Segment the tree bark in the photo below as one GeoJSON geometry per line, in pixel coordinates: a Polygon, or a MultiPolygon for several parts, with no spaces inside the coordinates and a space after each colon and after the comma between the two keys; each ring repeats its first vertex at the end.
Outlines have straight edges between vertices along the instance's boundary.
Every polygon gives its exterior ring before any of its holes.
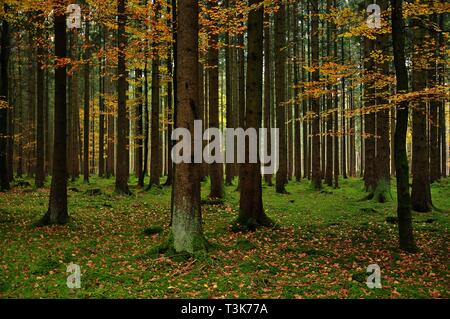
{"type": "MultiPolygon", "coordinates": [[[[257,9],[251,10],[248,17],[248,45],[247,68],[247,83],[246,88],[247,104],[245,122],[245,129],[252,128],[259,130],[262,118],[263,78],[263,8],[261,4],[263,0],[249,0],[249,6],[258,5],[257,9]]],[[[260,226],[268,226],[273,224],[264,212],[262,198],[260,163],[249,163],[249,146],[246,142],[246,162],[241,165],[240,211],[238,221],[248,229],[253,230],[260,226]]]]}
{"type": "Polygon", "coordinates": [[[117,73],[118,79],[117,83],[118,97],[117,146],[117,162],[116,169],[115,192],[123,194],[130,194],[130,191],[128,187],[129,167],[129,152],[128,148],[129,138],[129,124],[126,106],[127,77],[125,55],[127,37],[125,32],[125,28],[127,20],[126,11],[126,0],[118,0],[118,43],[118,62],[117,73]]]}
{"type": "MultiPolygon", "coordinates": [[[[193,0],[178,1],[178,16],[177,57],[176,80],[178,84],[176,99],[176,127],[183,127],[187,129],[193,134],[194,120],[201,118],[198,108],[198,36],[198,2],[193,0]]],[[[174,177],[174,184],[172,198],[172,220],[171,231],[173,238],[174,251],[193,253],[198,250],[205,250],[206,242],[203,235],[200,201],[200,165],[192,163],[175,164],[174,177]]]]}
{"type": "MultiPolygon", "coordinates": [[[[217,45],[218,45],[218,34],[209,34],[208,65],[209,63],[209,128],[219,128],[219,53],[217,45]]],[[[213,198],[223,198],[223,163],[212,163],[210,166],[211,189],[209,197],[213,198]]]]}
{"type": "MultiPolygon", "coordinates": [[[[37,73],[37,87],[36,122],[36,167],[35,184],[37,188],[44,187],[45,171],[45,163],[44,152],[45,148],[44,143],[45,143],[44,128],[44,96],[45,92],[44,87],[44,72],[43,68],[44,64],[44,58],[45,52],[41,42],[37,48],[37,67],[36,65],[37,73]]],[[[42,25],[44,22],[43,16],[43,12],[37,12],[39,25],[42,25]]],[[[39,33],[41,33],[44,31],[40,28],[39,33]]]]}
{"type": "Polygon", "coordinates": [[[275,41],[274,45],[275,55],[275,80],[276,102],[276,121],[279,132],[278,150],[279,158],[279,168],[276,175],[276,193],[286,193],[285,186],[287,182],[287,156],[286,133],[286,109],[285,105],[286,99],[286,83],[285,74],[286,52],[286,36],[285,32],[286,16],[286,9],[285,5],[282,1],[278,1],[279,9],[275,16],[274,30],[275,34],[275,41]]]}
{"type": "MultiPolygon", "coordinates": [[[[311,110],[313,118],[312,121],[312,164],[311,162],[312,170],[312,182],[314,189],[319,190],[322,188],[322,175],[320,165],[320,155],[321,151],[320,148],[321,144],[320,137],[320,98],[313,96],[311,99],[311,110]]],[[[318,83],[319,79],[319,27],[318,14],[319,4],[317,0],[310,3],[312,17],[311,18],[311,27],[310,31],[311,43],[311,63],[314,70],[311,77],[312,82],[318,83]]]]}
{"type": "MultiPolygon", "coordinates": [[[[159,65],[160,63],[158,55],[158,47],[155,40],[152,45],[153,52],[152,53],[152,84],[151,88],[152,92],[151,105],[151,137],[150,170],[150,180],[148,188],[155,186],[160,187],[161,167],[160,136],[160,125],[159,121],[160,107],[160,86],[159,65]]],[[[156,26],[160,8],[158,3],[154,2],[155,12],[155,26],[156,26]]],[[[154,31],[156,35],[159,32],[154,31]]]]}
{"type": "MultiPolygon", "coordinates": [[[[57,66],[58,61],[55,61],[55,79],[54,90],[55,94],[54,99],[55,103],[54,114],[54,143],[52,173],[52,178],[48,211],[43,217],[41,221],[44,224],[65,224],[68,220],[67,195],[67,168],[66,145],[66,113],[67,109],[66,102],[66,65],[57,66]]],[[[65,59],[67,54],[66,47],[66,20],[64,11],[63,0],[57,0],[54,9],[55,54],[57,59],[65,59]]]]}
{"type": "MultiPolygon", "coordinates": [[[[8,131],[7,133],[8,121],[8,110],[9,106],[7,103],[9,102],[8,89],[8,67],[10,51],[9,44],[9,23],[6,19],[2,21],[1,38],[1,51],[0,66],[1,70],[0,77],[0,103],[2,104],[6,103],[6,105],[0,105],[0,191],[7,191],[10,187],[7,166],[7,139],[8,131]]],[[[3,6],[5,12],[7,11],[7,7],[5,3],[3,6]]]]}
{"type": "Polygon", "coordinates": [[[83,126],[84,130],[83,139],[84,137],[83,146],[83,179],[84,183],[89,183],[89,130],[90,110],[89,106],[90,100],[90,57],[90,43],[89,36],[90,32],[89,27],[89,22],[87,19],[85,22],[85,47],[86,45],[84,60],[85,60],[84,69],[84,115],[83,113],[84,120],[84,124],[83,126]]]}
{"type": "MultiPolygon", "coordinates": [[[[412,209],[419,212],[428,212],[432,210],[432,204],[430,184],[429,165],[429,152],[427,130],[427,118],[426,101],[422,98],[414,102],[414,107],[412,113],[412,148],[413,152],[412,157],[412,177],[413,175],[411,198],[412,209]]],[[[414,39],[415,46],[413,51],[412,68],[412,89],[415,91],[420,91],[425,89],[427,84],[427,66],[421,51],[419,48],[424,48],[426,41],[426,32],[423,25],[416,21],[414,31],[414,39]]]]}
{"type": "MultiPolygon", "coordinates": [[[[396,121],[394,147],[395,151],[394,155],[395,159],[397,186],[397,214],[399,221],[399,236],[400,248],[413,253],[416,249],[413,233],[410,196],[409,191],[409,172],[406,148],[406,139],[408,123],[408,102],[404,101],[397,105],[397,116],[396,121]]],[[[397,92],[402,93],[407,93],[409,89],[408,86],[408,74],[406,66],[405,51],[405,33],[402,9],[403,0],[391,0],[392,33],[393,47],[397,86],[397,92]]]]}

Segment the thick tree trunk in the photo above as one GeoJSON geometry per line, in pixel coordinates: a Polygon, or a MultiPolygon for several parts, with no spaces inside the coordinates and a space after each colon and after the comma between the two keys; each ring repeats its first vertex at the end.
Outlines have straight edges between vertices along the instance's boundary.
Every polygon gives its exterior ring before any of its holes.
{"type": "MultiPolygon", "coordinates": [[[[390,138],[389,131],[390,127],[389,110],[386,106],[389,102],[387,98],[389,93],[389,83],[382,83],[381,87],[378,86],[376,90],[376,105],[381,109],[376,112],[376,144],[375,167],[375,171],[373,195],[375,200],[382,203],[385,202],[390,194],[390,138]]],[[[387,45],[390,39],[388,34],[381,34],[377,36],[375,47],[386,57],[390,55],[387,45]]],[[[377,64],[378,72],[385,76],[389,76],[389,62],[383,58],[382,62],[377,64]]],[[[388,0],[382,0],[378,2],[383,13],[388,10],[388,0]]]]}
{"type": "MultiPolygon", "coordinates": [[[[248,45],[247,68],[247,83],[246,88],[247,104],[245,122],[245,128],[253,128],[258,130],[261,124],[262,114],[262,102],[263,93],[262,89],[263,79],[263,7],[259,5],[258,9],[250,11],[248,19],[248,45]]],[[[246,142],[246,162],[241,165],[240,211],[238,221],[248,229],[253,230],[260,226],[268,226],[273,224],[264,212],[262,198],[260,163],[249,163],[249,146],[246,142]]],[[[248,5],[256,5],[261,4],[262,0],[250,0],[248,5]]]]}
{"type": "MultiPolygon", "coordinates": [[[[65,224],[68,219],[67,194],[67,168],[66,145],[66,113],[67,109],[66,102],[66,65],[58,66],[55,60],[55,70],[54,99],[55,103],[54,114],[54,143],[52,173],[52,178],[48,211],[43,217],[41,221],[44,224],[65,224]]],[[[54,10],[55,54],[57,59],[66,59],[66,20],[64,11],[63,0],[56,1],[54,10]]]]}
{"type": "Polygon", "coordinates": [[[125,57],[125,52],[127,39],[125,31],[126,21],[127,23],[126,6],[126,0],[118,0],[118,53],[118,62],[117,73],[118,79],[117,83],[118,97],[118,110],[117,133],[117,162],[116,169],[115,192],[123,194],[130,194],[130,191],[128,187],[129,167],[129,152],[128,148],[129,134],[129,122],[126,107],[126,102],[127,98],[126,94],[127,88],[127,77],[125,57]]]}
{"type": "MultiPolygon", "coordinates": [[[[395,132],[395,151],[394,155],[395,159],[397,186],[397,214],[399,221],[399,236],[400,248],[413,253],[416,249],[413,233],[411,211],[411,205],[409,191],[409,172],[406,148],[406,140],[408,121],[408,102],[404,101],[397,106],[397,114],[395,132]]],[[[392,34],[395,70],[396,71],[397,91],[400,93],[408,93],[408,74],[406,66],[405,51],[405,33],[402,9],[403,0],[391,0],[392,13],[392,34]]]]}
{"type": "MultiPolygon", "coordinates": [[[[194,0],[187,0],[178,2],[178,16],[177,57],[176,80],[178,84],[176,99],[176,128],[182,127],[188,129],[193,135],[194,121],[201,117],[198,111],[198,39],[198,2],[194,0]]],[[[173,193],[172,197],[172,220],[171,231],[173,238],[174,251],[193,253],[198,250],[204,250],[206,246],[206,241],[203,236],[200,200],[200,165],[192,163],[175,164],[173,193]]]]}

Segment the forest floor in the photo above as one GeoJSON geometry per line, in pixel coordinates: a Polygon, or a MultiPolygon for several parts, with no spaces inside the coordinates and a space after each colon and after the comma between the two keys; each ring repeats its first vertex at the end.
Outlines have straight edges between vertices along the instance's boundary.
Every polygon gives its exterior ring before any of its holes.
{"type": "MultiPolygon", "coordinates": [[[[145,191],[132,188],[134,195],[127,197],[113,194],[114,180],[91,177],[91,184],[84,184],[80,181],[69,183],[69,208],[71,219],[67,226],[37,227],[32,225],[45,213],[48,203],[49,187],[37,191],[31,187],[17,187],[7,193],[0,193],[0,298],[450,298],[449,277],[450,179],[445,179],[432,185],[433,203],[445,212],[413,213],[415,234],[419,252],[415,254],[407,254],[398,250],[398,227],[391,219],[396,216],[395,186],[391,187],[393,199],[384,204],[364,200],[363,184],[360,179],[342,179],[339,189],[325,187],[322,192],[313,192],[308,181],[290,182],[287,188],[289,194],[275,194],[273,187],[263,187],[263,195],[266,212],[277,223],[277,227],[249,233],[233,232],[231,225],[237,215],[239,195],[235,185],[226,188],[226,197],[223,204],[215,205],[205,202],[203,206],[204,232],[212,247],[208,254],[189,258],[182,256],[153,255],[148,252],[167,237],[170,214],[170,187],[145,191]],[[81,266],[81,289],[69,289],[66,284],[66,269],[70,261],[81,266]],[[366,285],[366,268],[371,264],[378,264],[381,269],[381,289],[369,289],[366,285]]],[[[202,197],[207,198],[209,186],[206,181],[202,186],[202,197]]],[[[136,180],[132,179],[129,184],[136,185],[136,180]]]]}

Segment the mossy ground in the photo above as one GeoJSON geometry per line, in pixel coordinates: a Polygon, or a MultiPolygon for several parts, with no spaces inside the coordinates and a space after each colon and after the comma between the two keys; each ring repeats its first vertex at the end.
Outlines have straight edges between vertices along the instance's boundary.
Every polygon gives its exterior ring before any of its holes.
{"type": "Polygon", "coordinates": [[[0,298],[269,298],[312,298],[319,297],[342,298],[449,298],[449,264],[448,255],[450,192],[450,178],[432,185],[433,203],[445,212],[413,213],[415,234],[419,250],[417,254],[408,254],[398,250],[397,225],[386,221],[395,216],[395,181],[391,181],[393,199],[383,204],[372,201],[360,201],[364,197],[363,184],[359,179],[340,180],[340,189],[325,188],[325,192],[313,191],[308,181],[289,183],[286,188],[289,194],[276,194],[273,187],[263,187],[264,204],[267,215],[276,223],[276,227],[262,228],[252,232],[234,232],[231,225],[237,216],[239,194],[235,190],[237,184],[226,187],[226,197],[223,203],[208,202],[209,184],[202,183],[204,233],[211,247],[206,255],[182,256],[174,254],[157,254],[151,249],[165,242],[169,234],[171,188],[153,188],[148,191],[135,189],[136,180],[130,179],[132,196],[114,195],[114,180],[91,177],[91,184],[87,185],[80,181],[69,183],[69,223],[65,226],[36,227],[32,224],[40,219],[48,208],[49,182],[44,189],[36,190],[29,186],[13,188],[9,193],[0,193],[0,298]],[[383,288],[371,290],[365,284],[367,266],[373,263],[380,264],[383,288]],[[70,261],[81,266],[81,289],[69,289],[66,285],[66,269],[70,261]],[[89,189],[101,189],[96,194],[89,189]]]}

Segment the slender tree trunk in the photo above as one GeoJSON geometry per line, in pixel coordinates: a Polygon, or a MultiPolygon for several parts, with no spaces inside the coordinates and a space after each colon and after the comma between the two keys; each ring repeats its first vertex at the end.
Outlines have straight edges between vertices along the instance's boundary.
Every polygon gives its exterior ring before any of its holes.
{"type": "MultiPolygon", "coordinates": [[[[415,101],[414,107],[412,113],[412,147],[413,151],[412,158],[412,177],[413,175],[411,198],[412,209],[419,212],[427,212],[432,210],[432,205],[429,170],[429,153],[427,131],[427,116],[426,103],[422,98],[419,101],[415,101]]],[[[413,51],[412,88],[415,91],[420,91],[426,88],[427,78],[427,72],[425,64],[429,61],[425,61],[420,48],[424,48],[426,41],[426,32],[421,24],[416,23],[414,30],[414,39],[415,47],[413,51]]]]}
{"type": "MultiPolygon", "coordinates": [[[[45,173],[44,142],[45,144],[44,127],[44,96],[45,92],[44,87],[44,72],[43,68],[44,64],[44,57],[45,53],[44,49],[40,43],[37,49],[37,90],[36,125],[36,166],[35,185],[39,188],[44,186],[45,173]]],[[[40,17],[38,22],[40,25],[44,23],[43,18],[40,17]]],[[[38,12],[39,17],[44,13],[38,12]]],[[[43,32],[43,29],[38,31],[43,32]]]]}
{"type": "Polygon", "coordinates": [[[355,108],[354,103],[354,96],[353,85],[352,80],[349,80],[349,103],[350,111],[352,115],[349,120],[349,134],[350,162],[350,166],[349,168],[351,177],[356,177],[356,130],[355,125],[356,119],[355,121],[356,116],[354,112],[355,108]]]}
{"type": "MultiPolygon", "coordinates": [[[[438,136],[439,132],[438,123],[438,112],[440,101],[436,99],[429,102],[429,107],[430,115],[429,124],[429,128],[430,134],[429,138],[430,150],[429,154],[430,166],[430,184],[440,179],[440,160],[439,143],[438,136]]],[[[434,32],[430,35],[434,38],[435,44],[435,48],[434,52],[433,61],[428,71],[428,86],[433,87],[439,85],[437,73],[438,67],[438,60],[439,40],[439,36],[434,32]]],[[[437,15],[433,15],[432,19],[436,24],[440,24],[439,23],[437,15]]]]}
{"type": "MultiPolygon", "coordinates": [[[[116,127],[115,123],[116,119],[116,110],[111,105],[108,107],[107,126],[107,177],[114,176],[115,174],[115,150],[116,144],[115,131],[116,127]]],[[[111,75],[114,71],[112,66],[108,66],[107,61],[105,61],[106,66],[107,77],[106,79],[105,90],[110,98],[113,88],[112,76],[111,75]]],[[[109,30],[105,27],[105,39],[109,39],[109,30]]]]}
{"type": "MultiPolygon", "coordinates": [[[[219,128],[219,53],[217,45],[218,43],[218,34],[210,34],[209,36],[208,63],[210,68],[209,71],[209,128],[219,128]]],[[[212,163],[210,166],[211,190],[209,197],[213,198],[223,198],[223,167],[222,163],[212,163]]]]}
{"type": "MultiPolygon", "coordinates": [[[[272,84],[271,77],[272,71],[271,46],[270,17],[269,13],[265,13],[264,18],[264,51],[264,127],[268,130],[267,135],[267,140],[265,143],[267,149],[267,153],[272,152],[271,145],[271,137],[270,132],[271,124],[271,88],[272,84]]],[[[265,181],[268,186],[272,186],[272,174],[265,174],[264,177],[265,181]]]]}
{"type": "MultiPolygon", "coordinates": [[[[325,94],[326,104],[326,133],[325,137],[326,145],[325,153],[327,158],[322,157],[322,163],[326,162],[325,169],[325,182],[328,186],[332,186],[333,180],[333,150],[334,128],[333,93],[331,93],[332,89],[331,83],[327,83],[327,87],[326,88],[329,93],[325,94]]],[[[331,61],[332,57],[332,47],[333,43],[332,34],[332,25],[331,21],[327,23],[327,32],[326,55],[326,59],[331,61]]],[[[331,8],[331,0],[327,0],[326,4],[327,6],[327,12],[330,12],[331,8]]],[[[327,80],[330,82],[331,80],[328,76],[327,80]]],[[[321,145],[325,147],[325,144],[321,145]]]]}
{"type": "MultiPolygon", "coordinates": [[[[169,80],[167,90],[168,90],[167,95],[167,148],[168,160],[167,175],[167,179],[165,183],[166,186],[172,185],[173,177],[173,163],[171,157],[171,152],[173,145],[171,138],[174,122],[174,102],[173,98],[174,84],[175,80],[174,77],[173,64],[172,60],[176,54],[175,49],[176,45],[175,40],[173,45],[169,44],[171,46],[169,49],[167,61],[167,65],[169,76],[169,80]]],[[[176,5],[172,10],[172,20],[168,22],[170,28],[172,29],[173,38],[175,33],[176,15],[176,5]]],[[[171,7],[167,6],[167,12],[170,13],[170,8],[171,7]]]]}
{"type": "MultiPolygon", "coordinates": [[[[320,98],[312,96],[311,99],[312,125],[312,181],[314,189],[319,190],[322,188],[322,175],[320,165],[320,102],[320,98]]],[[[317,84],[319,80],[319,28],[318,14],[319,4],[318,0],[315,0],[310,3],[312,16],[311,19],[311,55],[312,53],[311,61],[312,67],[316,68],[312,73],[311,81],[317,84]]]]}
{"type": "Polygon", "coordinates": [[[294,135],[294,153],[295,173],[296,181],[301,181],[302,175],[301,165],[302,161],[301,138],[300,113],[300,104],[298,101],[300,93],[299,83],[300,79],[299,69],[301,66],[299,62],[300,51],[299,48],[299,38],[298,36],[299,32],[298,23],[299,17],[298,8],[298,4],[294,2],[293,7],[293,25],[294,23],[293,31],[293,35],[294,47],[293,45],[294,59],[294,135]]]}
{"type": "MultiPolygon", "coordinates": [[[[225,71],[226,91],[225,89],[226,97],[226,127],[232,127],[233,105],[232,75],[232,52],[230,34],[229,32],[225,32],[225,71]]],[[[234,171],[234,163],[226,163],[225,167],[226,181],[225,180],[226,185],[231,185],[235,174],[234,171]]],[[[225,7],[230,8],[229,0],[225,0],[225,7]]],[[[228,148],[225,152],[229,152],[228,148]]]]}
{"type": "Polygon", "coordinates": [[[126,107],[126,102],[127,98],[126,94],[127,88],[127,77],[125,57],[125,53],[127,38],[125,31],[126,21],[127,23],[126,6],[126,0],[118,0],[118,67],[117,71],[118,79],[117,83],[118,97],[118,110],[117,133],[117,158],[116,173],[115,190],[117,193],[130,194],[128,186],[129,168],[129,153],[128,149],[129,135],[129,124],[126,107]]]}
{"type": "MultiPolygon", "coordinates": [[[[66,65],[57,65],[58,61],[55,61],[55,79],[54,90],[55,94],[54,99],[55,103],[54,114],[54,143],[52,173],[52,178],[48,211],[43,217],[41,221],[44,224],[65,224],[68,219],[67,194],[67,174],[66,139],[66,65]]],[[[66,59],[66,20],[64,11],[63,0],[57,0],[54,9],[55,54],[57,59],[66,59]]]]}
{"type": "Polygon", "coordinates": [[[89,22],[87,19],[85,22],[85,43],[86,49],[85,49],[84,82],[84,126],[84,132],[83,139],[84,137],[83,150],[83,180],[85,183],[89,183],[89,124],[90,110],[89,106],[90,100],[90,57],[90,42],[89,38],[90,34],[89,26],[89,22]]]}
{"type": "MultiPolygon", "coordinates": [[[[98,159],[99,157],[99,168],[98,173],[99,177],[103,177],[105,173],[104,149],[105,133],[105,114],[104,116],[105,110],[105,74],[104,76],[105,68],[105,57],[101,57],[99,62],[99,142],[98,146],[99,152],[98,159]]],[[[105,35],[106,35],[105,29],[103,29],[102,36],[102,47],[104,51],[106,44],[106,39],[105,35]]]]}
{"type": "MultiPolygon", "coordinates": [[[[245,69],[245,65],[244,42],[244,36],[242,33],[238,35],[238,82],[239,82],[238,89],[238,101],[239,99],[238,107],[239,105],[238,114],[238,127],[244,127],[244,121],[246,105],[246,94],[245,90],[246,86],[245,69]]],[[[239,178],[239,182],[236,190],[240,190],[240,168],[241,164],[238,164],[239,178]]]]}
{"type": "MultiPolygon", "coordinates": [[[[395,132],[395,153],[394,153],[396,169],[397,189],[397,213],[399,221],[399,236],[400,248],[413,253],[416,249],[413,233],[411,210],[411,204],[409,192],[409,172],[406,148],[406,140],[408,121],[408,101],[404,101],[397,105],[397,114],[395,132]]],[[[400,93],[407,93],[409,89],[408,86],[408,74],[406,66],[405,51],[405,33],[402,9],[403,0],[391,0],[392,14],[392,34],[395,70],[396,71],[397,91],[400,93]]]]}
{"type": "MultiPolygon", "coordinates": [[[[364,179],[366,191],[370,193],[369,196],[371,198],[376,187],[375,177],[376,179],[375,156],[376,147],[375,140],[375,114],[372,109],[375,104],[375,90],[373,81],[366,80],[364,87],[364,104],[363,108],[364,118],[364,133],[368,136],[364,137],[364,179]]],[[[375,44],[374,40],[368,38],[364,38],[364,71],[369,75],[373,73],[374,69],[374,65],[373,60],[370,56],[371,52],[375,49],[375,44]]]]}
{"type": "MultiPolygon", "coordinates": [[[[8,89],[8,67],[10,51],[9,43],[10,39],[9,32],[9,23],[6,19],[2,21],[1,38],[1,48],[0,67],[1,71],[0,76],[0,103],[5,105],[0,105],[0,191],[4,191],[10,189],[7,166],[7,144],[8,134],[7,130],[8,124],[8,108],[11,107],[7,104],[9,102],[8,89]]],[[[7,12],[7,7],[5,3],[3,6],[4,11],[7,12]]]]}
{"type": "MultiPolygon", "coordinates": [[[[342,146],[341,150],[342,156],[342,174],[344,179],[348,179],[347,172],[347,134],[346,111],[346,81],[345,77],[342,77],[341,82],[341,93],[342,91],[341,99],[342,113],[341,111],[342,135],[342,146]]],[[[341,64],[345,66],[345,53],[344,36],[341,39],[341,64]]]]}
{"type": "Polygon", "coordinates": [[[138,68],[135,71],[136,83],[136,93],[137,103],[135,107],[135,170],[136,176],[138,180],[142,180],[143,166],[143,141],[142,137],[143,133],[143,116],[142,112],[143,106],[143,97],[142,74],[142,70],[138,68]]]}
{"type": "MultiPolygon", "coordinates": [[[[160,85],[159,66],[160,62],[158,56],[159,52],[156,41],[152,45],[153,50],[152,59],[152,81],[151,118],[151,142],[150,175],[150,180],[148,188],[155,186],[160,187],[161,167],[160,136],[159,128],[160,128],[159,118],[160,110],[160,85]]],[[[159,16],[159,5],[156,1],[153,5],[155,6],[155,27],[159,16]]],[[[159,33],[155,31],[157,35],[159,33]]]]}
{"type": "Polygon", "coordinates": [[[275,70],[276,104],[276,120],[279,131],[279,145],[278,149],[279,159],[279,168],[276,177],[276,193],[286,193],[285,186],[287,182],[287,156],[286,133],[286,109],[285,105],[286,99],[286,82],[285,78],[286,48],[285,49],[286,41],[285,27],[286,21],[286,9],[285,4],[281,1],[279,1],[279,10],[275,15],[275,22],[274,26],[275,38],[275,70]]]}

